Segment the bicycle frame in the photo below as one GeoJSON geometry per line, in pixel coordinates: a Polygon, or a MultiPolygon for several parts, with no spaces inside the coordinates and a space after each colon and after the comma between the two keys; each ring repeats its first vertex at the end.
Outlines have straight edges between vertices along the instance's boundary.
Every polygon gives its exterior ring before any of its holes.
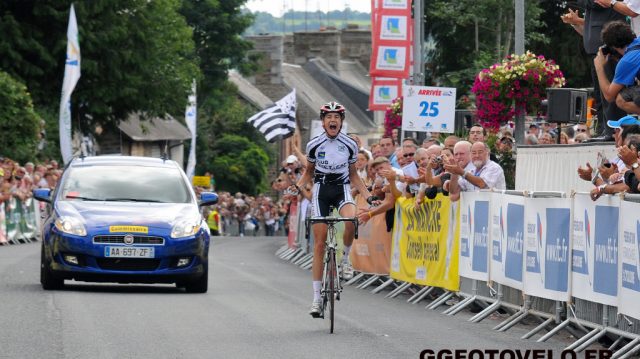
{"type": "Polygon", "coordinates": [[[306,238],[309,238],[309,231],[312,223],[322,223],[327,224],[327,235],[325,243],[325,250],[323,262],[322,286],[321,289],[322,302],[321,317],[324,318],[325,311],[329,306],[330,322],[330,333],[333,333],[334,325],[334,308],[335,300],[340,300],[340,294],[343,290],[337,268],[337,242],[336,238],[337,230],[334,225],[339,222],[350,222],[354,223],[355,229],[354,238],[358,239],[358,222],[357,218],[343,217],[336,217],[329,216],[325,217],[315,217],[306,219],[306,238]]]}

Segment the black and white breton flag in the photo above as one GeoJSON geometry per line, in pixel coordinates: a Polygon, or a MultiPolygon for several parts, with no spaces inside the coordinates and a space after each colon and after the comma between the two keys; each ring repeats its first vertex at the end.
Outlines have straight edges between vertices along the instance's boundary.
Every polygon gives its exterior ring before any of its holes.
{"type": "Polygon", "coordinates": [[[265,136],[267,141],[272,143],[289,137],[294,134],[296,126],[295,116],[296,110],[296,94],[295,89],[293,91],[278,101],[273,105],[254,115],[247,120],[265,136]]]}

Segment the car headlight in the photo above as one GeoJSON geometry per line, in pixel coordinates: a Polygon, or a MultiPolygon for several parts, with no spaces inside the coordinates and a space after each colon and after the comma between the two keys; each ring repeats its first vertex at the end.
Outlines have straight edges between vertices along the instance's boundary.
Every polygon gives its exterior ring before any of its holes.
{"type": "Polygon", "coordinates": [[[60,231],[64,233],[80,236],[86,236],[87,233],[84,225],[80,219],[73,217],[65,216],[61,216],[55,220],[55,227],[60,231]]]}
{"type": "Polygon", "coordinates": [[[199,219],[182,219],[177,222],[173,227],[171,233],[171,238],[179,238],[193,236],[199,231],[201,227],[201,223],[199,219]]]}

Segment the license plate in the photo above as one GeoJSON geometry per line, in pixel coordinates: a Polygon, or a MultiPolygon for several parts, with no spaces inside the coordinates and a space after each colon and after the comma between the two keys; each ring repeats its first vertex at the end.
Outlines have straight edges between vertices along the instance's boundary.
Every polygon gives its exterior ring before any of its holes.
{"type": "Polygon", "coordinates": [[[105,249],[105,257],[130,258],[154,258],[154,247],[134,247],[112,246],[106,246],[105,249]]]}

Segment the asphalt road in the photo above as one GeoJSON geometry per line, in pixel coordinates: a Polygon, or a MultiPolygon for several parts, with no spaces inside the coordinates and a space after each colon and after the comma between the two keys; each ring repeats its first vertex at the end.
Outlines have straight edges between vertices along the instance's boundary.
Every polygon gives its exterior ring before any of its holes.
{"type": "Polygon", "coordinates": [[[407,296],[388,300],[382,295],[348,286],[336,308],[336,335],[328,334],[328,320],[312,319],[307,313],[311,298],[310,273],[278,258],[273,254],[284,242],[284,238],[246,237],[217,237],[211,248],[211,266],[209,292],[205,294],[188,294],[171,286],[161,285],[118,285],[69,282],[63,291],[43,291],[39,283],[39,261],[40,243],[0,247],[0,358],[342,358],[419,358],[422,349],[552,349],[558,354],[568,344],[566,332],[545,343],[518,339],[532,327],[519,325],[503,334],[490,329],[503,318],[492,318],[477,324],[466,321],[472,314],[466,311],[450,318],[437,311],[425,310],[426,300],[416,306],[406,303],[407,296]]]}

